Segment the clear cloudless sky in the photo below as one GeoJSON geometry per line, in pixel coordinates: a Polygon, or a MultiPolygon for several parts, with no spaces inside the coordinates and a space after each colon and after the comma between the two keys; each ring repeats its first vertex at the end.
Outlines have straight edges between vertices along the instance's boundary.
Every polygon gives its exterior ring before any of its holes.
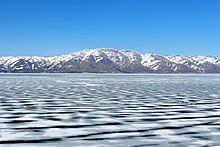
{"type": "Polygon", "coordinates": [[[164,55],[209,55],[220,56],[220,0],[0,0],[0,56],[17,55],[38,55],[43,56],[69,53],[85,49],[91,49],[100,47],[122,49],[128,49],[135,50],[142,53],[153,52],[164,55]]]}

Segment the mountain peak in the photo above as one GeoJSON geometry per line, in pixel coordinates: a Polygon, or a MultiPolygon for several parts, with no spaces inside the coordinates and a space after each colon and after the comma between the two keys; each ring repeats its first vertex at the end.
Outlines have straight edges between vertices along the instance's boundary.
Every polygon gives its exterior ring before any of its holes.
{"type": "Polygon", "coordinates": [[[164,56],[154,53],[147,53],[145,54],[139,53],[133,50],[119,50],[112,48],[98,48],[94,49],[87,49],[77,52],[72,53],[67,55],[60,55],[48,57],[26,56],[12,57],[14,56],[6,57],[0,57],[0,72],[113,72],[146,73],[220,73],[220,57],[206,56],[179,56],[181,55],[164,56]]]}

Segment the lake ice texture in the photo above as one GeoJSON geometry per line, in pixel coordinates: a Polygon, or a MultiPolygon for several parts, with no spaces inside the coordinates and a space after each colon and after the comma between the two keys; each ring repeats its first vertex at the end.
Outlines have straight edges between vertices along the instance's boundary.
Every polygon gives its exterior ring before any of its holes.
{"type": "Polygon", "coordinates": [[[67,146],[127,146],[131,147],[152,146],[214,146],[220,145],[220,75],[216,74],[172,74],[168,75],[158,74],[47,74],[0,74],[0,147],[30,147],[46,146],[50,147],[67,146]]]}

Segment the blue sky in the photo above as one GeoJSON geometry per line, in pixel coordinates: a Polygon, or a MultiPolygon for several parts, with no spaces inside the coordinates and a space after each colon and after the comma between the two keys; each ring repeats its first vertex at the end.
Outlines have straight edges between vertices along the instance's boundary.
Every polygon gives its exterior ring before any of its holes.
{"type": "Polygon", "coordinates": [[[121,49],[132,49],[142,53],[153,52],[164,55],[170,54],[191,55],[211,55],[220,56],[220,0],[0,0],[0,56],[13,55],[52,55],[69,53],[87,48],[107,47],[121,49]]]}

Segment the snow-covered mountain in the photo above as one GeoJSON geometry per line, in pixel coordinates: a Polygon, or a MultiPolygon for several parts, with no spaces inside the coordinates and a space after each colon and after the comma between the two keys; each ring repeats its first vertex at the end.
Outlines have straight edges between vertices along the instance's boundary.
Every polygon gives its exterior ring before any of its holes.
{"type": "Polygon", "coordinates": [[[120,72],[133,73],[220,73],[220,57],[206,56],[181,56],[177,55],[169,56],[163,56],[153,53],[142,54],[135,51],[127,50],[117,50],[109,48],[99,48],[91,50],[85,50],[66,55],[61,55],[48,57],[28,56],[22,56],[16,57],[14,56],[0,57],[0,72],[107,72],[116,73],[120,72]]]}

